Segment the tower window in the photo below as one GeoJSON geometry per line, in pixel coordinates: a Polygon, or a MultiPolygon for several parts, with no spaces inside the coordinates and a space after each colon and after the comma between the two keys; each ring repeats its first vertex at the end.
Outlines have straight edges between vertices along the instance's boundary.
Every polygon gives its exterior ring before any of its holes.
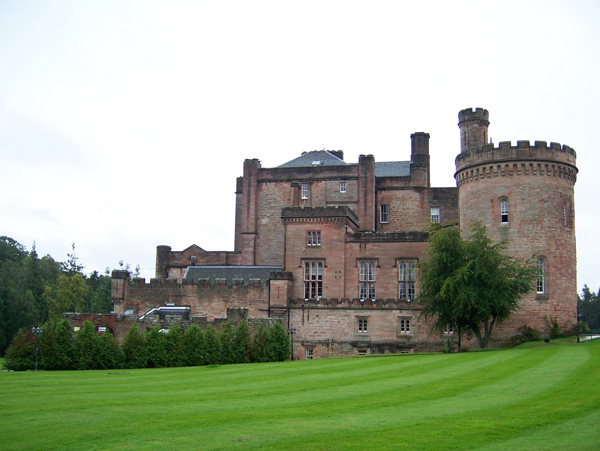
{"type": "Polygon", "coordinates": [[[390,210],[388,204],[384,204],[380,205],[380,222],[383,223],[389,223],[389,214],[390,210]]]}
{"type": "Polygon", "coordinates": [[[501,223],[508,223],[508,202],[506,199],[502,199],[500,203],[501,217],[501,223]]]}
{"type": "Polygon", "coordinates": [[[340,193],[346,193],[346,182],[340,182],[340,193]]]}
{"type": "Polygon", "coordinates": [[[322,296],[323,274],[323,262],[319,261],[306,261],[304,264],[304,269],[305,299],[309,299],[313,298],[320,299],[322,296]]]}
{"type": "Polygon", "coordinates": [[[431,222],[435,223],[439,223],[440,221],[440,211],[439,207],[432,207],[431,210],[431,222]]]}
{"type": "Polygon", "coordinates": [[[307,234],[307,246],[320,246],[321,244],[321,231],[308,231],[307,234]]]}
{"type": "Polygon", "coordinates": [[[544,260],[540,258],[540,259],[537,260],[537,276],[536,289],[538,294],[544,294],[545,292],[545,264],[544,260]]]}

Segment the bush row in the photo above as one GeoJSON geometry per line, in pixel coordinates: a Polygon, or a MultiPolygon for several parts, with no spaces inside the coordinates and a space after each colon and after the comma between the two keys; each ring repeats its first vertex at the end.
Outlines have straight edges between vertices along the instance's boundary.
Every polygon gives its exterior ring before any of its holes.
{"type": "MultiPolygon", "coordinates": [[[[165,333],[158,326],[144,332],[133,325],[121,344],[109,331],[99,336],[93,323],[85,321],[81,330],[74,334],[68,320],[50,321],[43,326],[38,345],[38,368],[45,370],[72,370],[173,367],[259,362],[282,361],[290,358],[290,341],[281,324],[277,323],[267,329],[260,324],[253,336],[246,322],[242,322],[237,328],[226,322],[218,333],[211,325],[204,330],[194,324],[184,330],[177,326],[172,327],[165,333]]],[[[23,328],[18,333],[6,352],[5,369],[21,371],[34,369],[35,349],[35,336],[30,330],[23,328]]]]}

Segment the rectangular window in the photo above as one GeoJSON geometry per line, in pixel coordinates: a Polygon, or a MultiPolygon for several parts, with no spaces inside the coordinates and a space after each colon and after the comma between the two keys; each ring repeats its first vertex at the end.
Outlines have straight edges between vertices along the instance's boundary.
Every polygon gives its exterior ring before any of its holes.
{"type": "Polygon", "coordinates": [[[340,182],[340,193],[346,193],[346,182],[340,182]]]}
{"type": "Polygon", "coordinates": [[[319,231],[308,231],[307,234],[307,246],[320,246],[321,244],[321,232],[319,231]]]}
{"type": "Polygon", "coordinates": [[[402,318],[401,317],[399,326],[400,332],[405,334],[410,333],[410,319],[404,318],[402,318]]]}
{"type": "Polygon", "coordinates": [[[367,355],[367,349],[361,349],[363,348],[359,349],[358,350],[358,354],[359,356],[366,355],[367,355]]]}
{"type": "Polygon", "coordinates": [[[440,221],[440,211],[439,207],[432,207],[431,210],[431,222],[435,223],[439,223],[440,221]]]}
{"type": "Polygon", "coordinates": [[[313,299],[311,298],[320,299],[322,296],[323,266],[323,262],[307,261],[304,264],[304,269],[305,299],[313,299]]]}
{"type": "Polygon", "coordinates": [[[367,318],[359,318],[358,321],[358,332],[361,333],[366,333],[368,332],[367,327],[367,318]]]}
{"type": "Polygon", "coordinates": [[[501,200],[501,223],[508,223],[508,202],[506,199],[502,199],[504,200],[501,200]]]}
{"type": "Polygon", "coordinates": [[[545,291],[545,263],[543,259],[538,259],[537,262],[537,270],[538,268],[536,286],[538,295],[539,294],[543,294],[545,291]]]}
{"type": "Polygon", "coordinates": [[[375,297],[376,268],[376,263],[372,261],[373,262],[360,262],[359,267],[359,295],[360,299],[374,299],[375,297]]]}
{"type": "Polygon", "coordinates": [[[306,349],[306,360],[310,360],[313,359],[313,349],[306,349]]]}
{"type": "Polygon", "coordinates": [[[383,223],[389,223],[389,205],[385,204],[381,204],[383,205],[380,205],[380,222],[383,223]]]}
{"type": "Polygon", "coordinates": [[[309,184],[307,183],[302,183],[301,186],[301,198],[304,199],[308,199],[309,197],[309,184]]]}
{"type": "Polygon", "coordinates": [[[415,284],[415,262],[398,262],[399,274],[399,299],[411,301],[415,299],[416,295],[415,284]]]}

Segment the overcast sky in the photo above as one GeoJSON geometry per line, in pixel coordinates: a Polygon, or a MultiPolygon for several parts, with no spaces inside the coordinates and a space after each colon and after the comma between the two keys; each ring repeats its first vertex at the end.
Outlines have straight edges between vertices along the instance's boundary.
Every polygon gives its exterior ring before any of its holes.
{"type": "Polygon", "coordinates": [[[235,185],[246,158],[260,158],[263,167],[274,167],[299,156],[301,152],[324,148],[344,151],[346,162],[357,162],[359,154],[374,154],[376,161],[410,160],[410,133],[430,132],[432,186],[454,186],[454,158],[459,152],[458,110],[479,106],[490,110],[490,137],[495,141],[540,140],[567,144],[577,150],[579,173],[575,188],[579,290],[586,283],[596,292],[600,286],[597,258],[600,253],[599,238],[600,151],[596,143],[599,114],[600,2],[596,1],[297,1],[54,1],[1,0],[0,9],[0,234],[12,237],[30,249],[35,239],[38,254],[65,260],[73,242],[86,272],[115,268],[120,260],[141,265],[143,277],[153,277],[156,245],[166,244],[179,251],[194,243],[207,250],[233,250],[235,185]]]}

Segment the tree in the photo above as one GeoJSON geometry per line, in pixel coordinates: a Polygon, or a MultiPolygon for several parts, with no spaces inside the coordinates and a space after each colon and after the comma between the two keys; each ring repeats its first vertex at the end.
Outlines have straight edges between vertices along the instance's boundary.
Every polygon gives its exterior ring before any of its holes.
{"type": "Polygon", "coordinates": [[[219,334],[219,337],[221,345],[221,364],[227,364],[236,363],[235,359],[234,350],[234,330],[232,326],[229,322],[225,322],[223,325],[219,334]]]}
{"type": "Polygon", "coordinates": [[[4,363],[5,368],[14,371],[25,371],[34,368],[35,337],[28,328],[23,328],[18,331],[6,352],[6,359],[4,363]]]}
{"type": "Polygon", "coordinates": [[[188,366],[198,366],[206,364],[206,346],[204,333],[197,324],[191,324],[185,332],[184,337],[184,350],[188,366]]]}
{"type": "Polygon", "coordinates": [[[272,326],[267,329],[266,338],[267,338],[266,349],[269,362],[270,361],[284,361],[290,358],[290,341],[283,327],[279,322],[275,322],[272,326]]]}
{"type": "Polygon", "coordinates": [[[127,368],[146,368],[148,360],[145,343],[144,335],[140,333],[136,325],[132,325],[127,333],[123,341],[123,351],[125,355],[125,364],[127,368]]]}
{"type": "Polygon", "coordinates": [[[43,325],[43,332],[40,338],[39,344],[40,360],[40,368],[47,370],[68,370],[73,369],[75,359],[75,348],[72,327],[68,320],[62,320],[58,322],[50,320],[43,325]]]}
{"type": "Polygon", "coordinates": [[[474,224],[468,239],[463,239],[457,227],[445,227],[437,226],[432,229],[429,240],[428,260],[418,265],[420,285],[419,303],[423,306],[421,317],[427,321],[432,321],[432,329],[440,334],[448,326],[454,327],[460,335],[465,333],[474,335],[481,348],[488,348],[494,327],[506,320],[518,309],[520,298],[531,290],[537,275],[536,265],[530,260],[523,262],[504,253],[505,247],[504,243],[492,243],[484,225],[474,224]]]}
{"type": "Polygon", "coordinates": [[[94,325],[91,321],[84,321],[83,326],[77,333],[76,337],[77,357],[76,368],[84,370],[90,370],[100,368],[98,360],[100,348],[98,334],[94,325]]]}
{"type": "Polygon", "coordinates": [[[60,318],[64,312],[72,312],[81,311],[85,308],[86,301],[89,295],[89,289],[83,276],[78,273],[71,275],[60,275],[56,289],[49,286],[45,288],[44,298],[48,306],[50,316],[56,318],[60,318]]]}
{"type": "Polygon", "coordinates": [[[169,328],[169,331],[166,337],[166,344],[168,363],[168,367],[179,367],[186,366],[187,362],[185,352],[185,343],[184,332],[179,325],[175,324],[169,328]]]}
{"type": "MultiPolygon", "coordinates": [[[[581,296],[578,296],[578,311],[581,315],[581,321],[586,322],[590,329],[595,330],[600,329],[600,296],[596,293],[590,290],[590,288],[585,284],[581,296]]],[[[598,293],[600,293],[599,289],[598,293]]]]}
{"type": "Polygon", "coordinates": [[[168,356],[167,351],[166,336],[161,330],[159,326],[155,326],[146,333],[146,347],[148,367],[155,368],[159,368],[168,366],[168,356]]]}
{"type": "Polygon", "coordinates": [[[260,323],[254,336],[252,342],[251,357],[251,361],[257,363],[262,363],[268,361],[267,348],[267,331],[263,324],[260,323]]]}
{"type": "Polygon", "coordinates": [[[246,321],[242,321],[234,333],[233,348],[233,359],[235,363],[249,363],[251,355],[251,342],[250,331],[248,325],[246,321]]]}
{"type": "Polygon", "coordinates": [[[204,336],[205,334],[206,354],[206,361],[205,361],[207,365],[216,365],[221,363],[221,342],[219,337],[216,331],[213,327],[209,325],[205,330],[204,336]]]}
{"type": "Polygon", "coordinates": [[[109,369],[122,368],[124,365],[124,354],[116,338],[108,330],[99,336],[98,345],[99,348],[97,360],[99,369],[109,369]]]}

